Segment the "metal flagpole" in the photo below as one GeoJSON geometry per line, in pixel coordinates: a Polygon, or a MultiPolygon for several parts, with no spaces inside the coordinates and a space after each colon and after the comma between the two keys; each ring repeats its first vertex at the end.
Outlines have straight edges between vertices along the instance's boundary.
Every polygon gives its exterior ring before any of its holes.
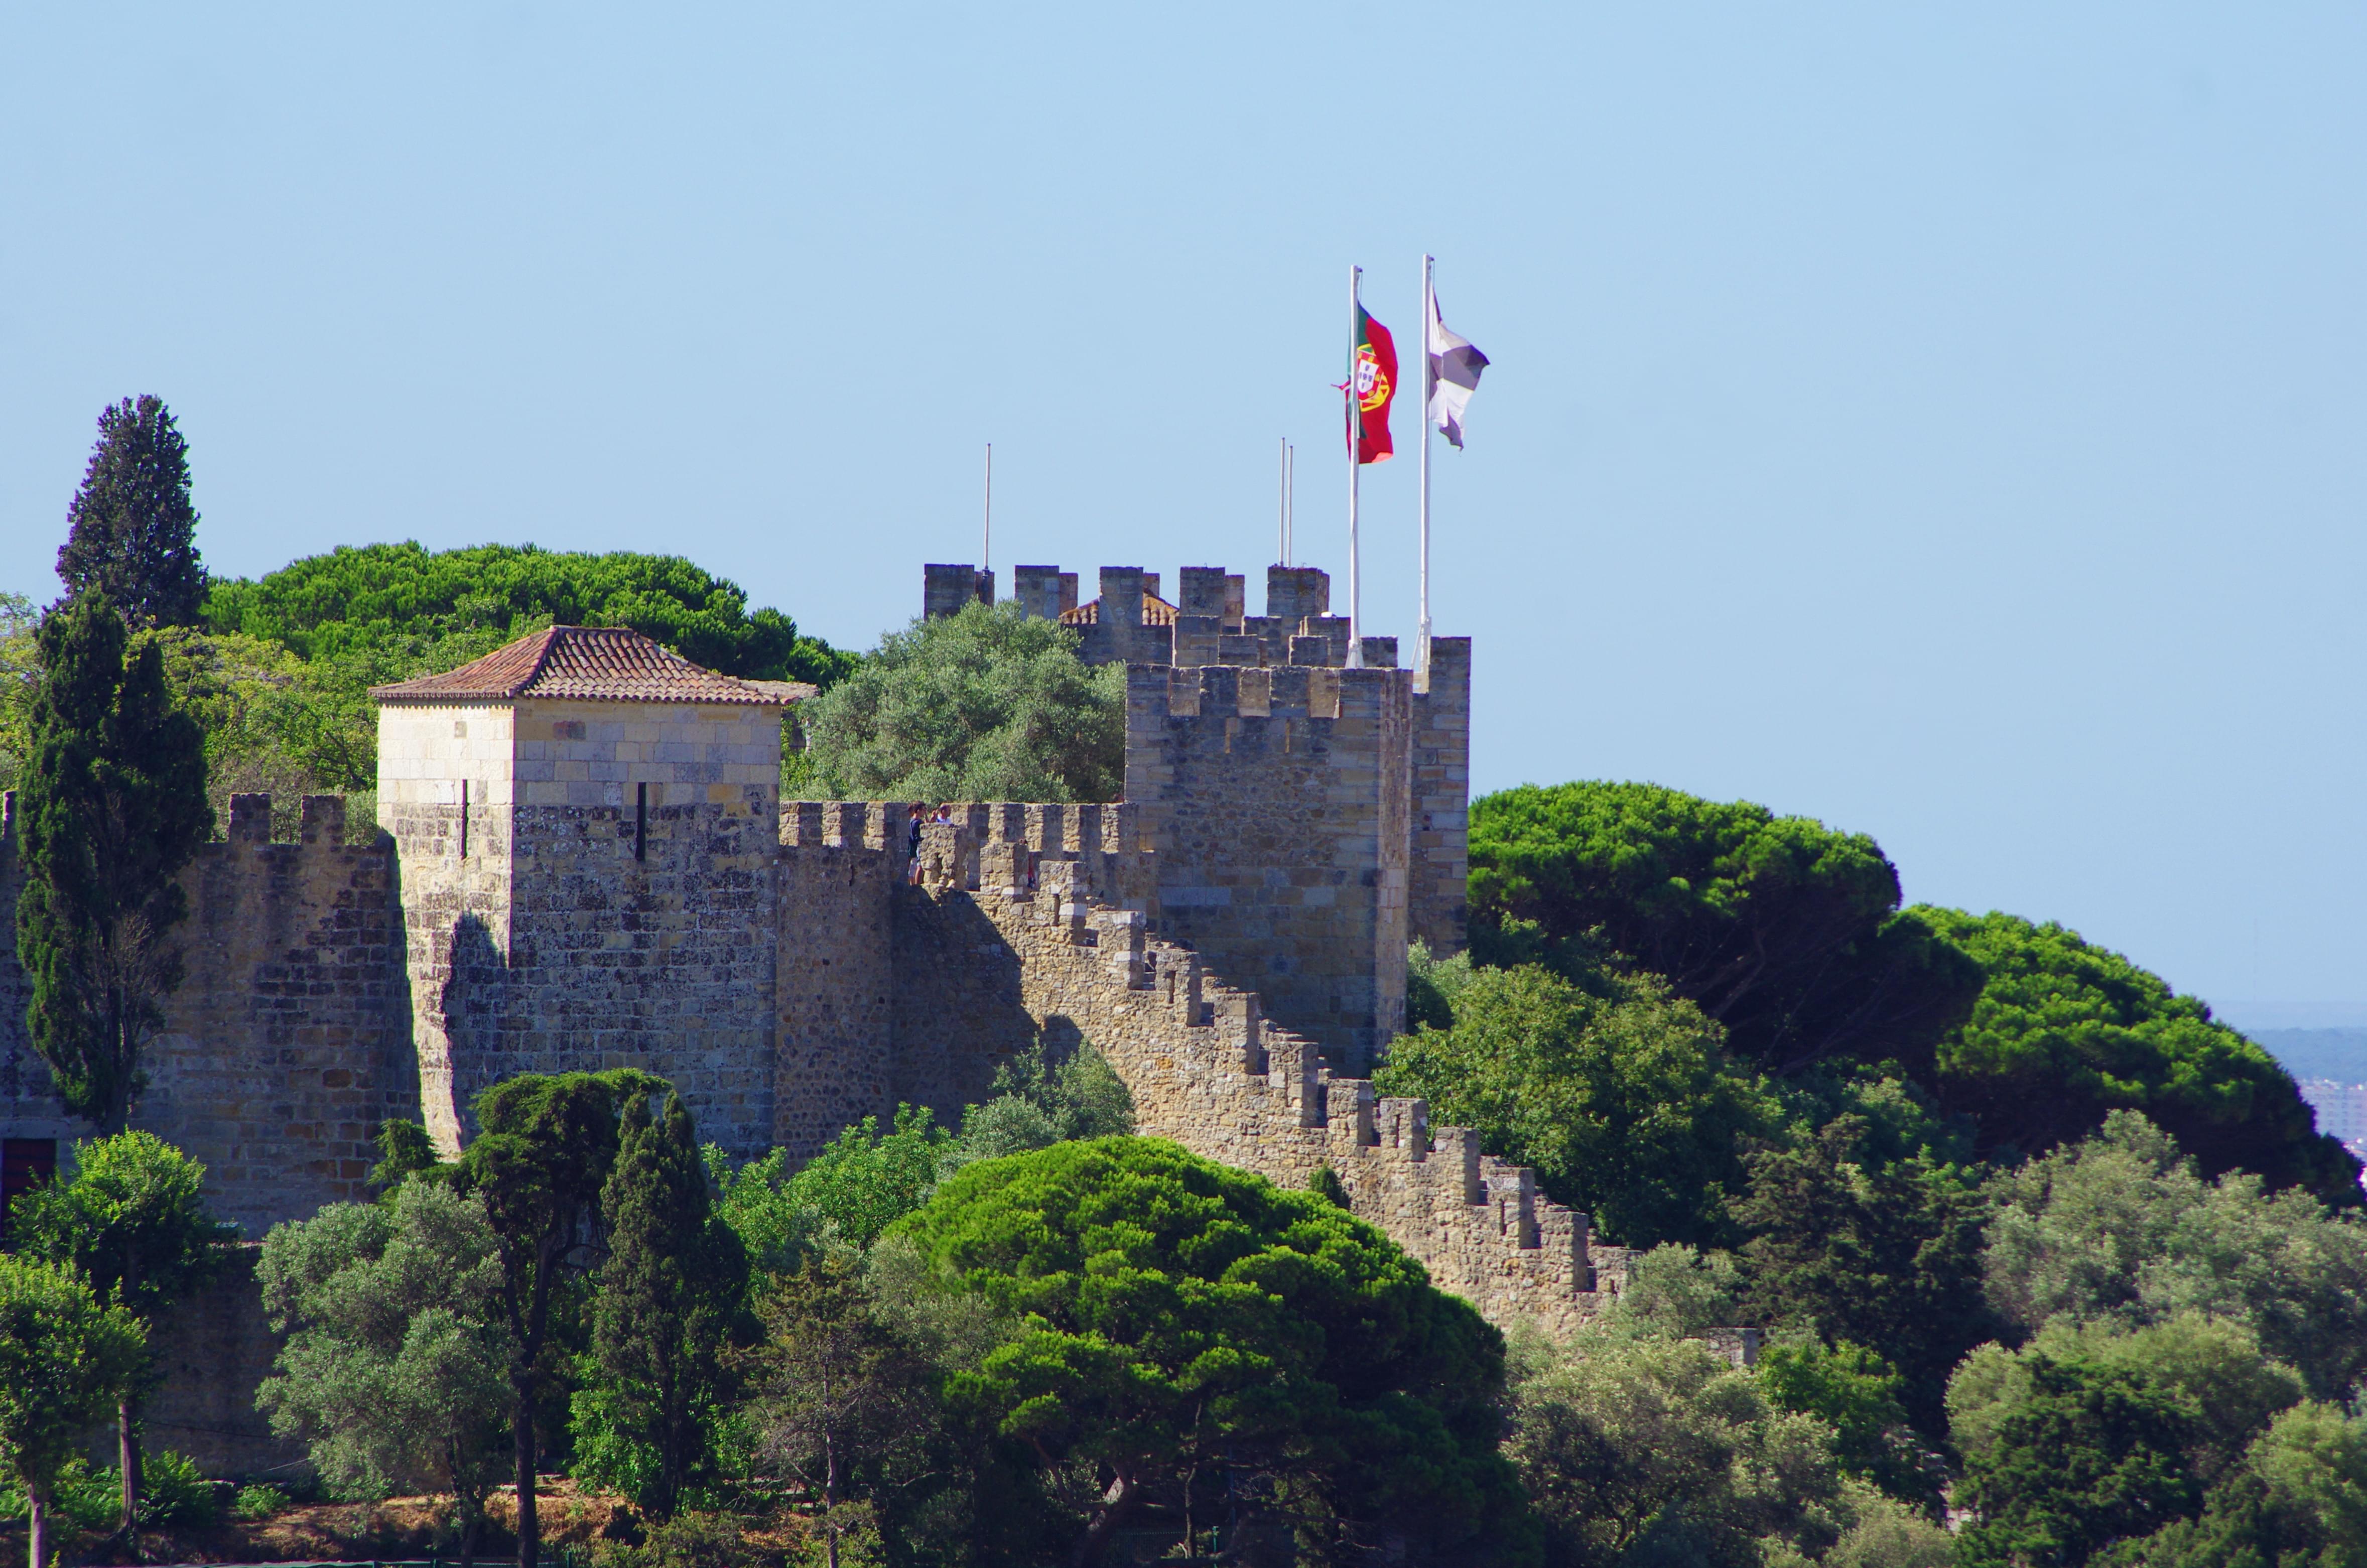
{"type": "Polygon", "coordinates": [[[1348,505],[1349,559],[1348,563],[1348,642],[1344,662],[1346,668],[1364,668],[1361,644],[1358,513],[1359,469],[1359,448],[1361,440],[1361,392],[1358,384],[1360,363],[1356,353],[1360,307],[1359,300],[1361,267],[1351,267],[1351,350],[1346,388],[1349,478],[1348,505]]]}
{"type": "Polygon", "coordinates": [[[1425,254],[1422,258],[1421,378],[1422,394],[1420,415],[1422,433],[1419,451],[1420,534],[1418,638],[1413,685],[1416,690],[1427,692],[1430,678],[1432,625],[1430,605],[1431,518],[1430,466],[1431,457],[1431,404],[1434,391],[1431,335],[1434,311],[1433,258],[1425,254]]]}
{"type": "Polygon", "coordinates": [[[982,570],[991,572],[991,442],[985,446],[984,487],[984,508],[982,525],[982,570]]]}
{"type": "Polygon", "coordinates": [[[1285,451],[1284,500],[1284,565],[1295,565],[1295,448],[1285,443],[1285,451]]]}
{"type": "Polygon", "coordinates": [[[1286,437],[1278,437],[1278,462],[1277,564],[1287,565],[1289,543],[1288,494],[1288,445],[1286,437]]]}

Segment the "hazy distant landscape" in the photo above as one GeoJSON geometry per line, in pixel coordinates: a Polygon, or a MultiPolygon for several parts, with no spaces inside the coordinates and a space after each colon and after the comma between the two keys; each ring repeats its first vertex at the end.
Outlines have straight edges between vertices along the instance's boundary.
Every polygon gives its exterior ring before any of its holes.
{"type": "Polygon", "coordinates": [[[2254,1029],[2244,1031],[2270,1051],[2297,1079],[2331,1079],[2345,1083],[2367,1082],[2367,1028],[2345,1028],[2254,1029]]]}

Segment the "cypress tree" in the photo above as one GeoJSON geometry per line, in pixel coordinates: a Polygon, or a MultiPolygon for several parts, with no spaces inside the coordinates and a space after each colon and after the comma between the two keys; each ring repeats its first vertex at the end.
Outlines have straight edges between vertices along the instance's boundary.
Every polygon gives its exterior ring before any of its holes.
{"type": "Polygon", "coordinates": [[[623,1108],[617,1161],[603,1194],[602,1208],[610,1228],[610,1252],[603,1269],[595,1321],[595,1354],[616,1395],[621,1435],[646,1447],[655,1460],[641,1503],[657,1518],[670,1517],[708,1460],[705,1419],[719,1392],[721,1352],[744,1293],[748,1270],[743,1246],[713,1207],[690,1116],[676,1095],[669,1095],[663,1117],[652,1119],[646,1096],[635,1096],[623,1108]]]}
{"type": "Polygon", "coordinates": [[[193,537],[198,516],[192,504],[187,445],[164,403],[151,394],[107,407],[98,419],[99,436],[81,486],[69,506],[69,537],[59,551],[57,573],[74,597],[95,588],[104,591],[134,628],[198,625],[208,581],[193,537]]]}
{"type": "Polygon", "coordinates": [[[131,648],[127,627],[103,591],[81,594],[46,618],[38,635],[42,671],[31,710],[28,761],[19,787],[25,882],[17,909],[17,953],[31,983],[27,1028],[68,1108],[108,1134],[124,1131],[130,1102],[143,1083],[139,1062],[146,1039],[162,1022],[162,1002],[181,981],[180,952],[165,939],[187,907],[177,876],[212,830],[200,731],[168,698],[160,650],[152,640],[131,648]]]}

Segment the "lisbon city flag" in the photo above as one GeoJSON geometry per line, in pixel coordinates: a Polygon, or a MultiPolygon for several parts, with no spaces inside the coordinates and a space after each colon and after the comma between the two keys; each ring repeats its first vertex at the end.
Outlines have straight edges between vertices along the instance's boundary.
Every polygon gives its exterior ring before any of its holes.
{"type": "Polygon", "coordinates": [[[1463,449],[1463,414],[1478,383],[1480,372],[1489,362],[1487,357],[1464,338],[1444,327],[1434,293],[1430,298],[1427,347],[1430,390],[1426,417],[1442,430],[1452,446],[1463,449]]]}
{"type": "Polygon", "coordinates": [[[1351,426],[1354,436],[1357,464],[1370,464],[1387,460],[1394,454],[1387,421],[1398,377],[1398,360],[1391,333],[1358,305],[1356,312],[1356,335],[1346,390],[1353,402],[1351,426]]]}

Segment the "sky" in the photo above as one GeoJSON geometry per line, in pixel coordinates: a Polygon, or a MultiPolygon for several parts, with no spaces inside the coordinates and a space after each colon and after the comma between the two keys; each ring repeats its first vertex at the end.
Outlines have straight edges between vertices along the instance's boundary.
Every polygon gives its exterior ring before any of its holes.
{"type": "MultiPolygon", "coordinates": [[[[981,448],[995,446],[995,564],[1134,565],[1246,571],[1254,613],[1275,547],[1277,440],[1296,441],[1297,553],[1344,585],[1346,471],[1337,413],[1352,263],[1375,316],[1415,343],[1421,255],[1434,253],[1445,320],[1491,357],[1461,452],[1435,449],[1434,620],[1476,640],[1474,786],[1640,778],[1874,835],[1913,899],[2061,921],[2258,1027],[2367,1023],[2367,734],[2361,724],[2367,497],[2367,6],[2296,5],[870,6],[16,6],[0,15],[0,587],[50,598],[64,513],[107,401],[154,392],[189,437],[209,567],[248,576],[345,542],[513,543],[684,553],[835,642],[864,648],[917,611],[923,562],[978,560],[981,448]]],[[[1370,632],[1413,632],[1416,423],[1398,415],[1399,460],[1365,473],[1363,614],[1370,632]]]]}

